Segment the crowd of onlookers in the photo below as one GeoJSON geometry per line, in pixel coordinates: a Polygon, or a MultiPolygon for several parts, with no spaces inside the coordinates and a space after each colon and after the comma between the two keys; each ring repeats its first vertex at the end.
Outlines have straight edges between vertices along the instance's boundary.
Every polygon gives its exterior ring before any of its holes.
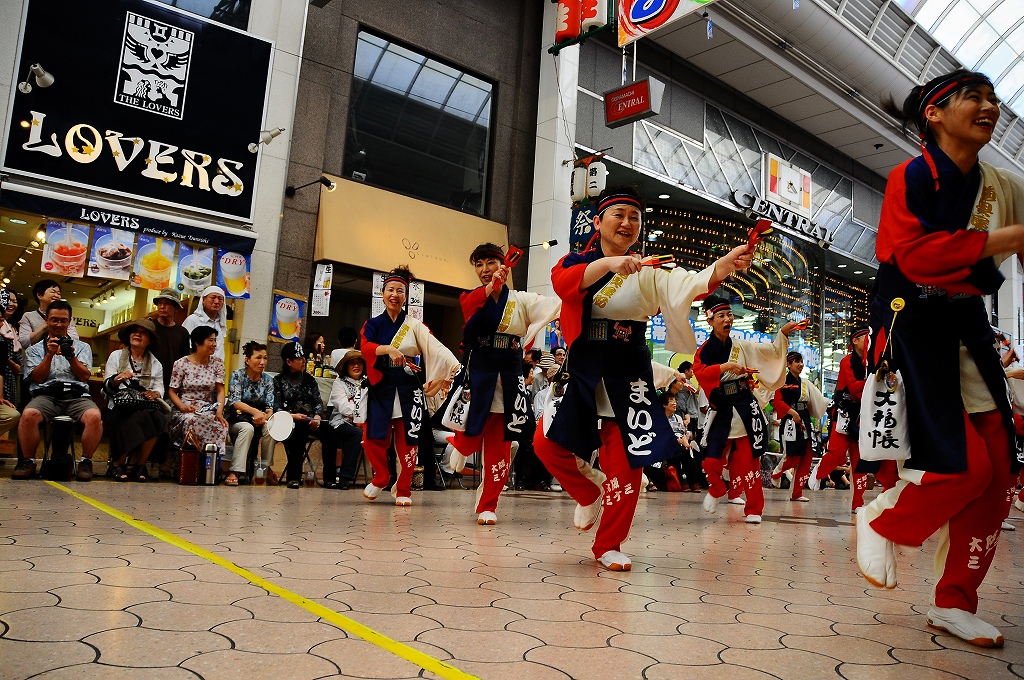
{"type": "MultiPolygon", "coordinates": [[[[6,310],[0,329],[0,353],[4,369],[0,374],[0,434],[17,431],[18,461],[11,478],[26,479],[39,474],[51,479],[90,481],[93,475],[93,457],[105,432],[111,449],[106,474],[117,481],[148,481],[154,476],[175,479],[176,454],[184,447],[215,445],[227,469],[222,481],[231,487],[246,481],[253,471],[272,483],[277,479],[271,467],[275,443],[268,426],[273,416],[283,414],[287,421],[280,437],[287,455],[286,479],[290,487],[299,487],[310,437],[322,442],[325,486],[345,488],[353,481],[362,433],[356,422],[365,365],[357,350],[340,354],[335,365],[340,372],[326,410],[317,381],[306,372],[306,351],[300,343],[287,343],[282,350],[283,369],[274,378],[267,374],[267,345],[251,341],[243,346],[244,366],[226,376],[224,359],[227,324],[224,291],[213,285],[202,292],[196,310],[179,325],[176,320],[185,307],[177,290],[166,288],[155,298],[156,315],[124,324],[116,335],[122,346],[108,355],[102,377],[102,400],[96,400],[89,385],[93,360],[92,347],[78,338],[70,304],[61,298],[60,284],[44,279],[33,288],[38,307],[14,320],[19,301],[6,289],[0,290],[0,309],[6,310]],[[46,470],[36,470],[37,449],[43,436],[47,438],[46,470]],[[77,429],[80,443],[73,444],[77,429]]],[[[357,334],[348,328],[350,350],[357,334]]]]}
{"type": "MultiPolygon", "coordinates": [[[[308,358],[327,354],[323,335],[310,333],[304,344],[289,342],[281,348],[282,369],[274,378],[267,374],[267,345],[253,341],[243,345],[244,365],[227,377],[223,358],[227,324],[224,291],[214,285],[203,291],[195,311],[179,325],[176,320],[185,309],[178,291],[168,288],[155,297],[156,315],[125,324],[116,335],[122,346],[109,353],[103,373],[102,395],[107,407],[102,411],[90,391],[92,348],[77,337],[71,305],[61,298],[60,284],[44,279],[33,288],[38,307],[17,317],[19,300],[6,289],[0,289],[0,309],[4,310],[0,333],[0,434],[17,429],[18,462],[11,477],[24,480],[40,473],[49,478],[88,480],[93,476],[93,457],[105,431],[111,448],[105,475],[119,481],[148,481],[154,477],[177,480],[176,467],[182,446],[215,444],[226,467],[220,478],[228,487],[255,481],[273,484],[280,480],[272,467],[276,442],[281,441],[287,457],[283,480],[294,489],[315,472],[306,451],[311,438],[320,441],[322,468],[320,485],[347,490],[355,481],[365,418],[366,364],[357,348],[358,332],[350,327],[339,331],[340,348],[331,352],[328,364],[336,373],[326,406],[317,380],[307,370],[308,358]],[[36,452],[42,435],[49,436],[48,470],[36,470],[36,452]],[[78,427],[80,457],[72,441],[78,427]]],[[[676,380],[659,395],[679,445],[679,456],[645,469],[649,490],[696,491],[707,486],[701,467],[699,440],[708,402],[693,383],[691,364],[683,362],[676,380]]],[[[551,351],[531,350],[524,355],[523,373],[537,418],[542,415],[567,352],[559,347],[551,351]]],[[[514,448],[510,489],[561,490],[533,452],[533,432],[528,430],[514,448]]],[[[444,394],[429,399],[438,451],[420,451],[424,488],[442,488],[450,473],[448,435],[439,421],[444,394]]]]}

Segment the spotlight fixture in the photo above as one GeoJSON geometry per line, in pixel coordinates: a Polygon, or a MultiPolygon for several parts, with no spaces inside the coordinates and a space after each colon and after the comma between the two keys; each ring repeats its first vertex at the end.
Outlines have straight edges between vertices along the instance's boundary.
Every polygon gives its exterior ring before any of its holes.
{"type": "Polygon", "coordinates": [[[276,137],[285,131],[285,129],[280,127],[261,131],[259,141],[248,145],[248,150],[252,153],[257,153],[260,145],[267,145],[276,137]]]}
{"type": "Polygon", "coordinates": [[[552,239],[535,244],[531,244],[528,248],[539,247],[543,248],[545,250],[549,249],[550,247],[558,244],[557,240],[552,239]]]}
{"type": "Polygon", "coordinates": [[[45,231],[41,229],[37,231],[36,236],[36,240],[45,243],[45,239],[46,235],[45,231]]]}
{"type": "Polygon", "coordinates": [[[320,178],[297,187],[291,185],[287,185],[285,193],[287,197],[293,197],[297,191],[309,186],[319,183],[328,189],[328,191],[334,191],[338,185],[325,176],[321,176],[320,178]]]}
{"type": "Polygon", "coordinates": [[[46,71],[40,64],[36,63],[29,66],[29,72],[23,81],[18,83],[18,89],[21,93],[26,94],[30,93],[33,88],[29,81],[33,77],[37,86],[44,89],[50,86],[54,83],[54,79],[53,75],[46,71]]]}

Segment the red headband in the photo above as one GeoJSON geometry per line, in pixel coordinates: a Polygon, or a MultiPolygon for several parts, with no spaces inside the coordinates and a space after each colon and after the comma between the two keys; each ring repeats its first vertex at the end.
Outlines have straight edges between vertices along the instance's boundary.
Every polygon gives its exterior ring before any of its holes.
{"type": "Polygon", "coordinates": [[[597,208],[597,213],[599,217],[605,211],[613,205],[620,204],[624,204],[629,205],[641,210],[643,208],[640,200],[634,196],[627,194],[613,194],[608,196],[599,202],[597,208]]]}
{"type": "Polygon", "coordinates": [[[386,276],[382,284],[382,290],[389,282],[396,281],[402,283],[405,288],[408,289],[409,283],[406,279],[399,275],[395,274],[386,276]]]}
{"type": "Polygon", "coordinates": [[[709,319],[715,315],[718,311],[727,310],[731,310],[731,305],[726,302],[714,306],[709,309],[705,310],[705,314],[707,319],[709,319]]]}
{"type": "Polygon", "coordinates": [[[862,335],[867,335],[870,331],[867,329],[861,329],[853,333],[851,337],[851,342],[852,342],[862,335]]]}

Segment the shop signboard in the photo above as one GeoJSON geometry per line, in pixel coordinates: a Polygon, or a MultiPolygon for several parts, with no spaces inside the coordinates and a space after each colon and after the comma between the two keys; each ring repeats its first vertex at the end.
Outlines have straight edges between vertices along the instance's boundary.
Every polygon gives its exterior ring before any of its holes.
{"type": "Polygon", "coordinates": [[[121,0],[117,2],[83,2],[79,0],[27,0],[15,76],[30,87],[13,87],[3,146],[2,169],[14,175],[27,176],[251,223],[259,154],[250,153],[248,145],[259,140],[266,108],[273,43],[150,0],[121,0]],[[52,76],[53,83],[44,88],[28,70],[36,63],[52,76]]]}
{"type": "Polygon", "coordinates": [[[621,48],[695,11],[702,11],[715,0],[617,0],[618,4],[617,16],[618,32],[618,44],[621,48]]]}
{"type": "Polygon", "coordinates": [[[659,115],[665,88],[665,84],[651,76],[606,92],[603,96],[606,127],[615,128],[644,119],[659,115]]]}
{"type": "Polygon", "coordinates": [[[819,243],[830,243],[835,236],[829,234],[827,229],[812,221],[807,217],[781,205],[769,201],[758,196],[740,190],[733,192],[732,197],[735,204],[749,211],[755,215],[771,220],[795,233],[819,243]]]}
{"type": "Polygon", "coordinates": [[[256,234],[242,229],[200,227],[185,219],[175,222],[150,216],[160,214],[145,210],[130,212],[119,207],[99,207],[102,201],[87,202],[58,199],[26,192],[25,188],[17,187],[13,183],[5,182],[0,193],[0,207],[30,214],[45,215],[52,219],[117,228],[122,231],[189,242],[208,247],[216,247],[250,254],[254,247],[256,234]]]}

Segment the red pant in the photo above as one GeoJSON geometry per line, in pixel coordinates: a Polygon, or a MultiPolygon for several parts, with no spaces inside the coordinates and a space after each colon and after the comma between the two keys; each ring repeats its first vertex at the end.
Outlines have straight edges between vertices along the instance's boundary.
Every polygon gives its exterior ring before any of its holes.
{"type": "Polygon", "coordinates": [[[481,434],[471,437],[462,432],[456,432],[452,444],[461,454],[468,457],[481,450],[483,463],[482,483],[478,490],[476,512],[495,512],[499,496],[504,487],[510,472],[511,442],[504,440],[504,413],[490,413],[481,434]]]}
{"type": "MultiPolygon", "coordinates": [[[[745,515],[762,515],[764,507],[764,499],[759,458],[754,458],[748,437],[742,437],[728,440],[727,448],[731,485],[746,494],[745,515]]],[[[726,488],[721,474],[725,466],[721,458],[704,458],[703,466],[709,485],[709,493],[716,499],[726,495],[726,488]]]]}
{"type": "Polygon", "coordinates": [[[805,485],[810,476],[810,472],[812,460],[812,455],[811,443],[808,441],[803,455],[795,456],[786,456],[781,468],[784,471],[794,467],[795,471],[794,478],[791,488],[791,498],[796,499],[801,497],[805,485]]]}
{"type": "MultiPolygon", "coordinates": [[[[854,472],[860,460],[859,442],[855,439],[850,439],[846,433],[833,432],[829,440],[827,452],[821,459],[817,472],[817,479],[823,480],[834,470],[846,462],[847,451],[849,451],[849,457],[853,495],[851,510],[855,510],[864,505],[864,494],[867,489],[868,479],[868,473],[860,473],[854,472]]],[[[899,481],[895,461],[881,461],[881,467],[875,475],[876,480],[887,490],[893,487],[899,481]]]]}
{"type": "MultiPolygon", "coordinates": [[[[604,497],[604,508],[592,548],[595,557],[599,557],[609,550],[620,550],[621,544],[627,538],[635,512],[641,484],[642,470],[630,468],[618,425],[606,418],[600,431],[601,443],[599,451],[600,469],[608,477],[603,485],[604,497]]],[[[584,506],[594,503],[600,495],[600,490],[580,469],[586,464],[570,451],[544,437],[542,423],[538,422],[534,442],[534,449],[538,457],[550,472],[577,503],[584,506]]]]}
{"type": "Polygon", "coordinates": [[[1017,481],[1022,487],[1017,497],[1018,500],[1024,503],[1024,470],[1022,470],[1017,481]]]}
{"type": "Polygon", "coordinates": [[[984,413],[964,415],[967,433],[967,468],[964,472],[944,474],[904,469],[896,486],[877,497],[871,505],[882,512],[870,525],[882,536],[900,545],[919,546],[936,531],[940,533],[935,565],[938,579],[934,592],[934,606],[977,612],[977,591],[987,572],[993,559],[1002,521],[1007,516],[1015,485],[1010,469],[1011,454],[1000,414],[996,410],[984,413]]]}
{"type": "MultiPolygon", "coordinates": [[[[418,455],[418,447],[407,445],[405,437],[405,424],[402,419],[396,418],[391,421],[390,429],[395,441],[395,446],[397,457],[396,462],[398,474],[395,496],[410,498],[412,478],[418,455]]],[[[363,445],[365,454],[370,463],[374,473],[372,484],[380,488],[387,488],[390,476],[387,458],[387,450],[391,438],[378,440],[366,439],[363,445]]]]}

